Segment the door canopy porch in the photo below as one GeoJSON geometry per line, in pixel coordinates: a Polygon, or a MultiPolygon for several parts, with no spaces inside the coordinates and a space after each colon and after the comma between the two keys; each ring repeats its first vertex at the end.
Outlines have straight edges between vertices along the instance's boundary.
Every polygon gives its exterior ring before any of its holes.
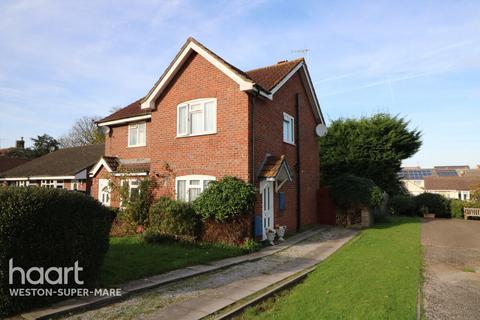
{"type": "Polygon", "coordinates": [[[284,155],[280,156],[281,157],[276,156],[268,155],[265,160],[262,169],[261,169],[258,177],[262,180],[271,181],[275,182],[275,191],[278,192],[284,184],[288,181],[292,181],[291,171],[286,160],[284,155]]]}

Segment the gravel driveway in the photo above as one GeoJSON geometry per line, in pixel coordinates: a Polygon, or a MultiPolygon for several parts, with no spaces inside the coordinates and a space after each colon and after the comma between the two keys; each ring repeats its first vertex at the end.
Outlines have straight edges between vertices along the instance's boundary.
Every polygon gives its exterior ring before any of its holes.
{"type": "Polygon", "coordinates": [[[424,273],[425,279],[423,287],[425,315],[427,319],[480,319],[480,221],[473,221],[437,219],[430,221],[425,220],[422,224],[422,244],[424,248],[424,273]]]}
{"type": "MultiPolygon", "coordinates": [[[[227,297],[234,299],[227,304],[233,303],[238,295],[249,295],[266,286],[265,284],[271,280],[278,281],[287,274],[301,270],[312,264],[319,256],[323,255],[334,246],[332,241],[351,238],[357,232],[342,228],[325,228],[311,237],[282,251],[253,262],[242,263],[216,272],[198,276],[160,287],[131,297],[126,300],[95,310],[74,315],[68,318],[72,320],[109,319],[140,319],[144,320],[151,319],[184,319],[186,315],[179,316],[176,311],[184,309],[176,306],[185,305],[195,309],[197,305],[211,303],[224,303],[227,297]],[[244,292],[246,287],[248,292],[244,292]]],[[[189,314],[187,318],[196,319],[197,315],[189,314]]]]}

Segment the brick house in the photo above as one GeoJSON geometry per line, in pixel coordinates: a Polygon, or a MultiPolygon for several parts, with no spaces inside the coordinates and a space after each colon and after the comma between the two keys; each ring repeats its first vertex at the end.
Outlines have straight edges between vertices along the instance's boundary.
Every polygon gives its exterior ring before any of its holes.
{"type": "Polygon", "coordinates": [[[112,195],[108,182],[113,176],[128,173],[129,190],[133,193],[138,186],[138,180],[147,175],[158,178],[160,182],[155,192],[156,197],[165,195],[192,202],[207,186],[209,181],[221,179],[225,175],[235,176],[253,184],[260,192],[255,208],[255,235],[264,237],[265,229],[284,224],[291,231],[297,230],[302,225],[318,223],[317,196],[319,185],[319,153],[316,130],[324,128],[324,119],[304,60],[283,61],[273,65],[245,72],[231,65],[194,39],[189,38],[160,78],[144,98],[138,100],[98,122],[106,134],[105,155],[90,172],[93,178],[92,195],[106,205],[119,206],[118,196],[112,195]]]}

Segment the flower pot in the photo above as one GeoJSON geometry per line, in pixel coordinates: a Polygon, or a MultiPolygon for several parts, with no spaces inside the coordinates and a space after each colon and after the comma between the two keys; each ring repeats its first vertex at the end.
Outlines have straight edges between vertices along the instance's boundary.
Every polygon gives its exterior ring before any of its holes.
{"type": "Polygon", "coordinates": [[[266,232],[267,239],[271,245],[274,245],[274,241],[276,233],[275,230],[267,230],[267,234],[266,232]]]}
{"type": "Polygon", "coordinates": [[[286,226],[279,226],[276,230],[277,236],[278,234],[279,241],[284,241],[284,238],[285,232],[287,228],[286,226]]]}
{"type": "Polygon", "coordinates": [[[424,218],[429,219],[435,219],[435,214],[433,213],[424,213],[424,218]]]}

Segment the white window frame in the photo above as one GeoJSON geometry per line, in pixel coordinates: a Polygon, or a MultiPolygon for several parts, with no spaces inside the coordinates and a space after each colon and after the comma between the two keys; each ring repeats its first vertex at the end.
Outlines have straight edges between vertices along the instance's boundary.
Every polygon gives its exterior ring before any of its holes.
{"type": "Polygon", "coordinates": [[[144,147],[146,146],[147,134],[147,126],[145,121],[141,122],[139,122],[133,123],[128,125],[128,135],[127,139],[128,147],[144,147]],[[131,142],[130,137],[135,126],[136,128],[136,144],[131,144],[131,142]],[[144,141],[140,142],[140,129],[139,131],[140,126],[144,126],[144,141]]]}
{"type": "Polygon", "coordinates": [[[177,137],[182,137],[199,136],[204,135],[213,134],[217,133],[217,98],[201,98],[203,99],[198,99],[187,101],[177,105],[177,137]],[[201,132],[193,134],[191,132],[191,116],[192,112],[191,110],[192,106],[196,106],[200,104],[201,105],[202,121],[203,130],[201,132]],[[214,119],[213,120],[213,129],[209,130],[205,130],[205,115],[206,117],[205,108],[205,104],[213,102],[214,119]],[[186,116],[183,123],[187,132],[180,132],[180,126],[181,120],[179,116],[180,112],[180,108],[186,108],[186,116]]]}
{"type": "Polygon", "coordinates": [[[42,187],[51,188],[64,189],[64,180],[55,180],[49,179],[47,180],[41,180],[41,182],[40,186],[42,187]]]}
{"type": "Polygon", "coordinates": [[[188,175],[184,176],[180,176],[176,177],[175,182],[175,198],[178,200],[182,200],[178,198],[178,181],[185,181],[185,197],[184,201],[189,202],[190,202],[189,191],[189,189],[194,188],[200,188],[200,194],[205,190],[204,185],[206,181],[216,181],[216,177],[215,176],[203,175],[188,175]],[[199,180],[200,182],[199,187],[196,185],[191,185],[191,180],[199,180]]]}
{"type": "Polygon", "coordinates": [[[286,113],[283,113],[282,132],[283,137],[282,135],[283,142],[290,144],[295,145],[295,121],[294,117],[286,113]],[[289,122],[289,128],[291,136],[291,138],[288,134],[286,138],[285,131],[285,122],[289,122]]]}

